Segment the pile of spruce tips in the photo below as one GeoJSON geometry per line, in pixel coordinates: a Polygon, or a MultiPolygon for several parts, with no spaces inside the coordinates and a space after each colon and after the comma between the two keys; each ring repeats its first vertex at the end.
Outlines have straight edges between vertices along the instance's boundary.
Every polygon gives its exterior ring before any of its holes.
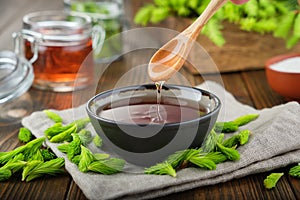
{"type": "MultiPolygon", "coordinates": [[[[7,152],[0,152],[0,181],[8,180],[13,175],[21,175],[21,181],[30,181],[36,178],[46,175],[54,175],[65,172],[64,168],[65,160],[61,157],[57,158],[55,154],[53,154],[49,148],[45,147],[45,140],[49,140],[49,142],[61,144],[57,148],[66,155],[67,159],[78,166],[78,170],[85,173],[90,172],[103,174],[107,175],[122,172],[126,162],[122,159],[118,158],[111,158],[109,154],[94,153],[87,147],[91,142],[100,149],[102,145],[102,140],[98,135],[92,136],[91,132],[84,128],[90,122],[89,118],[85,118],[77,120],[65,125],[62,118],[56,113],[48,110],[44,110],[45,115],[55,123],[44,131],[45,137],[33,139],[32,133],[25,127],[20,128],[18,137],[21,142],[25,144],[7,152]]],[[[144,169],[144,174],[169,175],[176,178],[176,172],[181,169],[189,167],[195,167],[203,169],[212,170],[216,169],[218,164],[227,161],[235,161],[240,159],[240,155],[237,147],[247,144],[252,134],[251,130],[239,130],[240,127],[245,125],[258,118],[259,114],[247,114],[232,121],[224,122],[216,122],[212,130],[201,148],[191,149],[187,149],[176,152],[168,157],[165,161],[144,169]],[[224,136],[228,133],[234,133],[229,137],[224,136]]],[[[265,188],[273,188],[284,173],[271,173],[264,181],[265,188]]],[[[300,164],[290,169],[289,175],[300,178],[300,164]]]]}

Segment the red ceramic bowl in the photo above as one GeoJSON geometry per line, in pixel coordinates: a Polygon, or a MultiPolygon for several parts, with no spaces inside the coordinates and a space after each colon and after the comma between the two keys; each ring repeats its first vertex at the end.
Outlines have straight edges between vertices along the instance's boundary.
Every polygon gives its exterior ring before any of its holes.
{"type": "Polygon", "coordinates": [[[300,54],[289,54],[285,55],[282,55],[274,57],[266,61],[266,74],[268,82],[272,89],[282,96],[283,96],[290,100],[295,100],[299,102],[300,102],[300,54]],[[296,60],[297,58],[297,62],[293,62],[296,60]]]}

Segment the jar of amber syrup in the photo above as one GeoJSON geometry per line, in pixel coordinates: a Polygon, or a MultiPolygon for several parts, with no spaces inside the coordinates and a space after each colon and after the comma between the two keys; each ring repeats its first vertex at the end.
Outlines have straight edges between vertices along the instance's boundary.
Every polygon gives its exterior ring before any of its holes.
{"type": "Polygon", "coordinates": [[[105,32],[100,26],[92,27],[91,18],[86,15],[76,13],[56,11],[42,11],[25,15],[23,19],[23,29],[19,32],[13,35],[15,43],[15,53],[22,54],[31,62],[33,66],[35,78],[34,77],[33,87],[41,89],[62,92],[72,91],[83,88],[93,83],[94,66],[93,59],[93,47],[97,52],[101,48],[105,37],[105,32]]]}

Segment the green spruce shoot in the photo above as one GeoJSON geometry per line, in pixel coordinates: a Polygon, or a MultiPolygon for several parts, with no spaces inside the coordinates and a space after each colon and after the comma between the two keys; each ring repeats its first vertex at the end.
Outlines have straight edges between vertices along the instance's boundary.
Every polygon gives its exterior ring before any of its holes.
{"type": "Polygon", "coordinates": [[[64,171],[63,169],[64,163],[65,163],[63,158],[58,158],[45,162],[35,161],[31,161],[24,169],[22,175],[22,180],[27,182],[39,177],[40,177],[46,174],[49,175],[54,175],[65,172],[64,171]]]}
{"type": "Polygon", "coordinates": [[[252,121],[253,121],[259,117],[259,114],[248,114],[237,118],[233,121],[236,125],[240,127],[241,126],[245,125],[251,122],[252,121]]]}
{"type": "Polygon", "coordinates": [[[294,177],[300,178],[300,163],[296,166],[292,167],[289,171],[289,175],[293,176],[294,177]]]}
{"type": "Polygon", "coordinates": [[[144,172],[146,174],[164,175],[169,175],[173,177],[177,177],[176,172],[175,170],[170,163],[166,162],[161,162],[163,163],[159,163],[155,165],[145,169],[144,172]]]}
{"type": "Polygon", "coordinates": [[[238,160],[240,159],[240,155],[238,151],[236,149],[232,148],[230,148],[226,147],[219,143],[217,143],[217,147],[218,151],[219,151],[227,157],[227,159],[231,160],[232,161],[238,160]]]}
{"type": "Polygon", "coordinates": [[[52,111],[48,110],[45,110],[43,111],[47,116],[49,118],[56,123],[60,123],[59,122],[61,123],[63,121],[61,117],[56,113],[52,111]]]}
{"type": "Polygon", "coordinates": [[[229,148],[236,147],[246,144],[249,140],[249,138],[251,134],[252,133],[248,130],[244,130],[242,131],[241,131],[237,134],[234,135],[226,139],[222,142],[222,145],[229,148]]]}
{"type": "Polygon", "coordinates": [[[96,147],[100,148],[101,147],[103,142],[101,137],[100,137],[97,133],[93,139],[93,143],[94,143],[96,147]]]}
{"type": "Polygon", "coordinates": [[[56,158],[55,154],[50,151],[48,150],[50,149],[42,149],[40,150],[43,157],[44,161],[48,161],[53,159],[56,158]]]}
{"type": "Polygon", "coordinates": [[[1,168],[0,169],[0,181],[5,181],[9,179],[12,175],[12,173],[9,169],[1,168]]]}
{"type": "Polygon", "coordinates": [[[94,156],[95,160],[103,160],[108,158],[111,156],[109,154],[99,153],[95,153],[94,156]]]}
{"type": "Polygon", "coordinates": [[[88,166],[88,170],[91,171],[103,174],[108,175],[116,173],[121,172],[124,167],[125,163],[125,161],[121,159],[116,158],[112,158],[110,159],[98,160],[94,161],[88,166]]]}
{"type": "Polygon", "coordinates": [[[225,122],[216,122],[215,127],[214,125],[214,129],[216,132],[227,133],[231,133],[237,131],[240,126],[243,126],[258,118],[260,116],[257,114],[248,114],[244,115],[235,119],[236,120],[225,122]]]}
{"type": "Polygon", "coordinates": [[[24,127],[23,127],[19,129],[18,138],[20,141],[26,143],[32,140],[32,134],[29,129],[28,129],[24,127]]]}
{"type": "Polygon", "coordinates": [[[81,150],[80,159],[78,165],[78,169],[82,172],[87,172],[89,169],[88,168],[90,164],[94,161],[94,157],[91,151],[87,148],[82,145],[81,146],[81,150]]]}
{"type": "Polygon", "coordinates": [[[279,180],[284,174],[285,173],[271,173],[270,175],[265,178],[267,179],[264,179],[264,184],[265,188],[270,189],[274,188],[279,180]]]}
{"type": "Polygon", "coordinates": [[[178,151],[173,154],[172,154],[166,159],[166,163],[167,162],[172,165],[173,168],[177,168],[177,167],[181,166],[181,165],[184,161],[185,160],[188,153],[189,153],[190,149],[185,149],[187,150],[178,151]]]}
{"type": "Polygon", "coordinates": [[[37,149],[39,149],[42,145],[45,140],[45,138],[41,137],[43,138],[38,138],[31,141],[26,144],[16,148],[16,149],[13,150],[8,152],[0,152],[0,164],[4,164],[8,162],[10,160],[16,155],[20,153],[24,154],[25,158],[25,160],[29,158],[34,154],[36,153],[37,149]]]}
{"type": "Polygon", "coordinates": [[[79,155],[81,152],[81,147],[82,143],[80,138],[78,134],[77,133],[73,133],[72,136],[73,140],[68,144],[67,155],[69,160],[72,160],[74,156],[79,155]]]}
{"type": "Polygon", "coordinates": [[[85,146],[86,146],[90,143],[92,142],[93,138],[91,132],[85,129],[83,129],[78,132],[79,139],[80,137],[81,143],[85,146]]]}
{"type": "Polygon", "coordinates": [[[54,124],[52,127],[48,128],[45,132],[46,136],[50,139],[50,142],[55,143],[57,143],[65,141],[70,141],[72,138],[71,134],[77,132],[78,132],[86,126],[86,124],[90,122],[90,120],[89,118],[85,118],[83,119],[75,120],[75,121],[65,126],[60,126],[59,122],[58,124],[54,124]]]}

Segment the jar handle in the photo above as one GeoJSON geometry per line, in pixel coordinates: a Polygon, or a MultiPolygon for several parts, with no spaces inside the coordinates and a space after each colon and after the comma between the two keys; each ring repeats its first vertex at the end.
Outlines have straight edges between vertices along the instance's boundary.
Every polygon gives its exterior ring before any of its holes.
{"type": "Polygon", "coordinates": [[[102,27],[98,25],[94,25],[93,28],[92,34],[93,48],[94,54],[99,54],[101,52],[106,35],[106,33],[103,27],[102,27]]]}
{"type": "Polygon", "coordinates": [[[24,40],[25,39],[30,42],[31,46],[31,50],[33,54],[29,61],[31,64],[35,62],[37,60],[38,56],[38,44],[42,38],[42,35],[36,32],[27,30],[23,30],[20,32],[14,32],[12,36],[13,36],[14,42],[14,49],[15,53],[19,55],[24,56],[24,54],[22,50],[22,44],[24,40]]]}
{"type": "Polygon", "coordinates": [[[14,51],[17,55],[21,55],[21,33],[19,32],[14,32],[12,35],[14,43],[14,51]]]}

